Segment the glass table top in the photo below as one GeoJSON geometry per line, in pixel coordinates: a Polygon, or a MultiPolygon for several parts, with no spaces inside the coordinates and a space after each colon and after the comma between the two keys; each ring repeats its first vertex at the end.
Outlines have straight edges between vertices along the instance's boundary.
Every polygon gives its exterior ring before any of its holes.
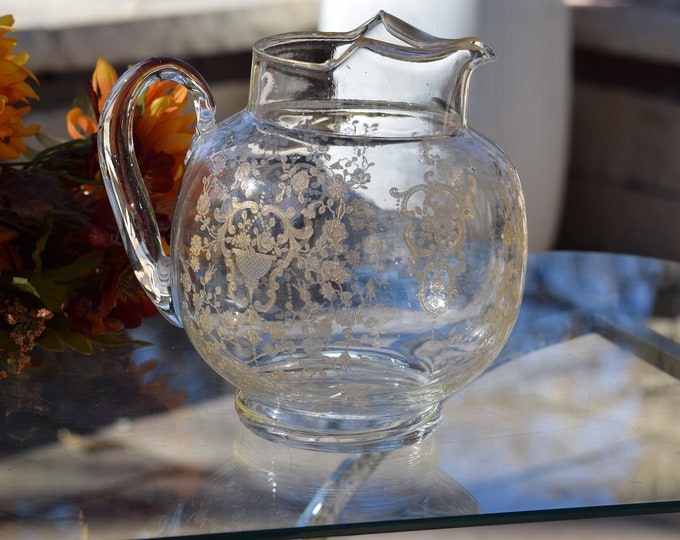
{"type": "Polygon", "coordinates": [[[390,452],[352,455],[296,449],[260,439],[241,426],[233,407],[233,389],[200,360],[180,331],[158,317],[149,321],[132,336],[154,344],[133,349],[110,349],[87,356],[61,353],[14,380],[0,381],[0,537],[4,539],[220,537],[298,538],[608,516],[680,512],[680,264],[630,256],[587,253],[555,252],[531,254],[524,298],[518,322],[501,355],[486,373],[445,402],[442,423],[428,440],[390,452]]]}

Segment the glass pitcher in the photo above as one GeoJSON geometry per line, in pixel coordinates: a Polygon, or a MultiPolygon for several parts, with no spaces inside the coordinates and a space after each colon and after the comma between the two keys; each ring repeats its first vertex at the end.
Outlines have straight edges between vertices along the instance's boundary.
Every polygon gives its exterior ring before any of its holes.
{"type": "Polygon", "coordinates": [[[435,38],[382,11],[365,25],[346,33],[292,33],[265,38],[254,44],[250,92],[246,109],[217,124],[213,95],[201,75],[181,60],[157,58],[141,62],[124,74],[113,88],[102,113],[98,139],[102,173],[129,258],[142,286],[166,318],[183,327],[205,362],[237,388],[235,403],[242,422],[263,437],[303,447],[334,451],[386,450],[424,439],[439,422],[442,400],[483,372],[496,357],[514,325],[521,300],[527,255],[525,209],[518,175],[503,151],[467,125],[465,103],[472,69],[494,58],[492,51],[476,38],[448,39],[435,38]],[[159,78],[186,85],[195,99],[197,122],[174,215],[169,256],[164,252],[154,214],[135,158],[132,125],[134,106],[148,85],[159,78]]]}

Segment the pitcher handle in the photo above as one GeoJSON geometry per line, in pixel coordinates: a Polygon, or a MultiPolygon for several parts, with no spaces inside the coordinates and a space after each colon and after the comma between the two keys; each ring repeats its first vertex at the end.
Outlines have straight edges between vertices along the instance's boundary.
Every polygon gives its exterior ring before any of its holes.
{"type": "Polygon", "coordinates": [[[137,64],[129,69],[115,83],[105,103],[101,114],[98,135],[98,147],[100,166],[105,186],[121,235],[124,247],[138,281],[161,313],[175,325],[182,326],[173,298],[171,257],[164,253],[163,244],[149,194],[141,174],[134,150],[133,125],[135,107],[148,86],[156,80],[171,80],[185,86],[194,100],[197,121],[195,133],[200,134],[214,125],[215,101],[207,83],[195,69],[181,60],[170,58],[151,58],[137,64]]]}

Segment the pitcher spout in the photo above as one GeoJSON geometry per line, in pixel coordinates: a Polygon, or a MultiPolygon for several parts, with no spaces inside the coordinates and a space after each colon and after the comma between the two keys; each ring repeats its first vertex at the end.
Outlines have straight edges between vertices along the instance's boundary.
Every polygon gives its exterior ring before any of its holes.
{"type": "MultiPolygon", "coordinates": [[[[380,11],[375,17],[362,25],[357,30],[360,36],[357,42],[365,46],[371,44],[377,48],[381,46],[396,47],[402,52],[416,57],[407,60],[433,60],[439,57],[446,57],[459,51],[469,51],[471,63],[489,61],[495,58],[493,51],[477,37],[449,38],[437,37],[423,31],[400,19],[384,11],[380,11]]],[[[389,54],[385,49],[384,53],[389,54]]]]}
{"type": "Polygon", "coordinates": [[[282,34],[261,40],[255,44],[251,94],[249,104],[251,110],[281,102],[305,99],[342,102],[385,103],[391,108],[398,107],[443,112],[457,124],[466,125],[467,95],[470,76],[475,67],[495,59],[494,52],[476,36],[451,39],[433,36],[384,11],[380,11],[375,17],[351,31],[342,33],[328,32],[282,34]]]}
{"type": "Polygon", "coordinates": [[[384,49],[398,47],[400,52],[404,55],[403,60],[411,62],[435,62],[439,65],[444,64],[439,76],[434,74],[428,85],[437,89],[441,97],[427,96],[435,101],[440,101],[446,108],[448,113],[457,116],[462,126],[467,126],[467,98],[470,76],[476,67],[495,60],[495,55],[492,49],[477,37],[468,37],[447,39],[431,35],[384,11],[380,11],[372,20],[367,23],[362,38],[368,42],[364,46],[377,50],[383,48],[382,54],[387,53],[384,49]]]}

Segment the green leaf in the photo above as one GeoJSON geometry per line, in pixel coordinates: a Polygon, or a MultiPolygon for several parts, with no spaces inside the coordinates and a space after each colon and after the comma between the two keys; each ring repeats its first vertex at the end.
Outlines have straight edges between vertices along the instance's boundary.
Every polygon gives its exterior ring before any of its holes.
{"type": "Polygon", "coordinates": [[[33,171],[41,175],[56,177],[79,184],[100,185],[103,181],[87,177],[81,177],[73,173],[73,166],[82,165],[84,160],[91,150],[93,142],[91,137],[84,137],[79,139],[69,140],[57,145],[46,148],[33,157],[31,164],[33,171]]]}
{"type": "Polygon", "coordinates": [[[39,131],[35,136],[36,140],[45,147],[51,147],[65,143],[68,140],[62,138],[53,136],[39,131]]]}
{"type": "MultiPolygon", "coordinates": [[[[47,350],[55,352],[62,352],[68,346],[78,352],[89,355],[93,350],[93,345],[108,347],[122,346],[126,345],[135,346],[146,346],[152,343],[140,340],[128,340],[113,334],[97,334],[88,338],[77,332],[65,331],[60,331],[47,327],[36,343],[36,345],[47,350]]],[[[0,339],[2,331],[0,328],[0,339]]]]}
{"type": "Polygon", "coordinates": [[[79,107],[82,113],[94,119],[95,117],[91,99],[89,93],[82,88],[78,88],[73,102],[73,107],[79,107]]]}
{"type": "Polygon", "coordinates": [[[53,312],[60,311],[67,300],[68,288],[64,285],[57,283],[48,277],[42,274],[30,274],[27,278],[24,290],[33,294],[42,301],[46,308],[53,312]]]}
{"type": "Polygon", "coordinates": [[[97,251],[99,252],[89,252],[79,257],[69,264],[64,266],[48,270],[43,273],[44,276],[56,282],[67,282],[82,277],[82,275],[96,268],[101,264],[105,252],[97,251]]]}
{"type": "Polygon", "coordinates": [[[40,347],[49,351],[56,352],[60,352],[64,350],[64,342],[60,338],[58,332],[48,327],[44,331],[36,342],[36,345],[40,347]]]}
{"type": "Polygon", "coordinates": [[[44,234],[40,237],[36,243],[36,245],[31,257],[35,265],[35,269],[38,273],[42,271],[42,264],[41,255],[45,248],[50,235],[51,235],[53,222],[52,224],[52,218],[48,218],[47,223],[48,227],[44,234]]]}
{"type": "Polygon", "coordinates": [[[90,341],[81,334],[76,332],[66,332],[59,335],[59,338],[67,345],[76,351],[87,355],[91,354],[93,349],[90,341]]]}
{"type": "Polygon", "coordinates": [[[38,298],[39,298],[39,294],[37,290],[29,281],[27,278],[20,276],[14,276],[11,282],[14,287],[24,292],[26,292],[38,298]]]}
{"type": "Polygon", "coordinates": [[[113,334],[97,334],[90,337],[89,339],[92,343],[105,346],[121,346],[125,345],[144,346],[151,345],[151,342],[140,340],[133,340],[125,339],[113,334]]]}

